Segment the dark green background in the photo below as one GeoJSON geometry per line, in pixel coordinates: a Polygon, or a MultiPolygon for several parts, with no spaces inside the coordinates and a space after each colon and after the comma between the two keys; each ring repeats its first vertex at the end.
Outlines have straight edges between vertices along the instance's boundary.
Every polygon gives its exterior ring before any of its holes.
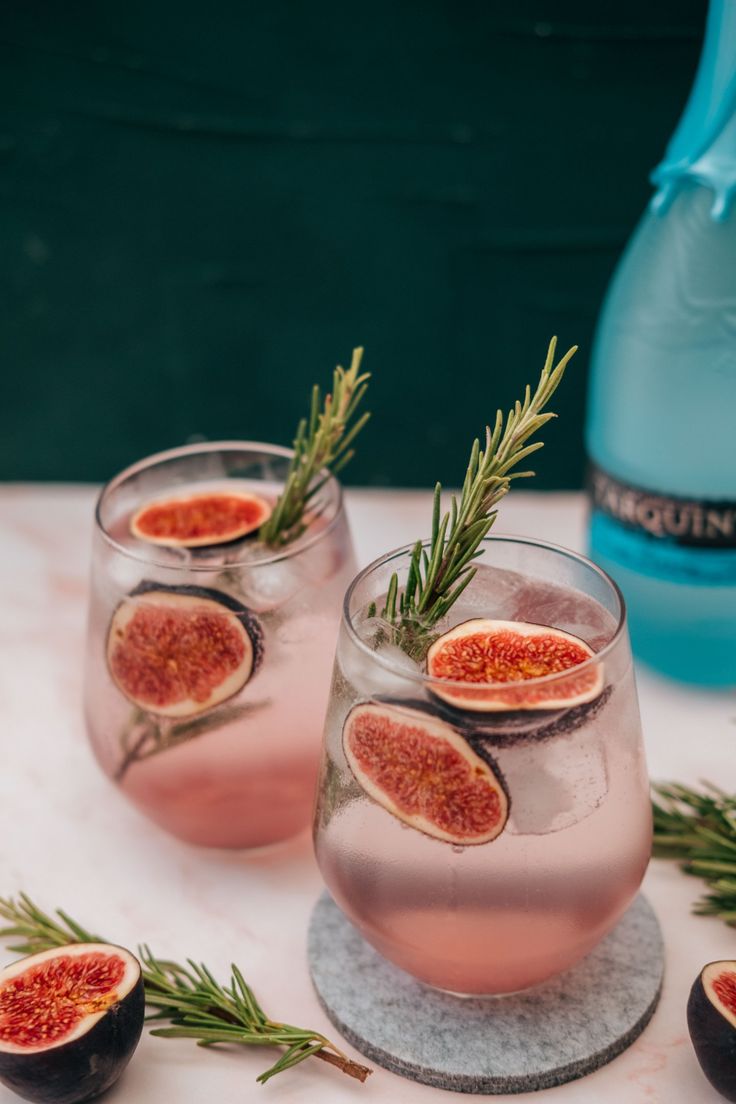
{"type": "Polygon", "coordinates": [[[682,108],[696,63],[705,9],[702,0],[632,2],[379,0],[359,5],[333,0],[87,3],[5,0],[0,25],[0,338],[3,368],[0,478],[98,480],[147,453],[197,437],[251,437],[287,443],[313,380],[327,380],[335,361],[347,362],[352,344],[365,343],[374,417],[348,481],[416,485],[459,482],[471,437],[539,371],[550,333],[582,347],[557,402],[563,419],[550,429],[537,487],[580,484],[585,380],[594,320],[611,270],[649,195],[647,181],[682,108]]]}

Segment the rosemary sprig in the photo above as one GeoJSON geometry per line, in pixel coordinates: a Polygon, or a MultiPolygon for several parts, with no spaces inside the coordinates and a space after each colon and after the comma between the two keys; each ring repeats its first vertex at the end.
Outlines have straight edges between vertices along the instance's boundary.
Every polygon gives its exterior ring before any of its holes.
{"type": "Polygon", "coordinates": [[[693,911],[698,914],[717,916],[727,924],[736,927],[736,795],[730,795],[712,784],[703,783],[703,790],[699,792],[679,784],[660,784],[653,787],[661,802],[653,801],[654,837],[653,853],[655,857],[679,860],[685,872],[703,878],[711,891],[695,904],[693,911]]]}
{"type": "MultiPolygon", "coordinates": [[[[185,1037],[195,1039],[200,1046],[209,1047],[219,1043],[278,1047],[284,1050],[276,1062],[256,1079],[261,1083],[311,1057],[318,1058],[363,1082],[372,1070],[353,1061],[321,1033],[269,1020],[237,966],[232,964],[229,984],[220,985],[205,966],[189,960],[186,966],[159,959],[145,945],[139,948],[147,1005],[156,1010],[148,1020],[169,1022],[171,1026],[155,1028],[153,1035],[170,1038],[185,1037]]],[[[8,923],[0,931],[0,938],[18,940],[9,949],[24,955],[79,942],[107,942],[85,929],[59,908],[53,917],[43,913],[27,895],[21,893],[17,900],[0,898],[0,918],[8,923]]]]}
{"type": "Polygon", "coordinates": [[[270,700],[264,699],[233,705],[221,705],[214,718],[208,714],[196,716],[192,719],[175,724],[161,718],[157,718],[135,707],[119,738],[122,755],[121,760],[113,776],[115,781],[122,782],[132,766],[207,733],[224,725],[254,714],[268,706],[270,700]]]}
{"type": "Polygon", "coordinates": [[[480,555],[479,546],[495,521],[497,504],[509,491],[512,480],[534,476],[532,470],[512,471],[526,458],[543,446],[543,441],[527,444],[530,437],[556,415],[543,411],[560,382],[569,361],[578,348],[572,346],[555,367],[556,338],[552,338],[538,385],[533,395],[527,385],[523,402],[517,401],[505,417],[498,409],[493,429],[486,427],[485,448],[477,438],[473,443],[459,502],[453,494],[450,510],[441,516],[441,483],[435,485],[429,550],[424,550],[422,540],[414,545],[404,589],[400,589],[397,574],[391,578],[382,615],[394,628],[395,642],[416,659],[422,659],[433,639],[431,628],[446,614],[476,574],[471,562],[480,555]]]}
{"type": "Polygon", "coordinates": [[[313,386],[309,417],[299,421],[293,445],[294,452],[282,492],[271,515],[259,531],[260,540],[273,547],[279,547],[297,538],[305,529],[304,516],[307,506],[327,479],[315,480],[324,469],[336,475],[352,458],[355,452],[351,446],[370,417],[367,411],[353,422],[357,409],[365,394],[370,373],[359,373],[363,352],[362,346],[353,350],[351,366],[347,371],[339,365],[334,371],[332,390],[322,401],[319,385],[313,386]]]}

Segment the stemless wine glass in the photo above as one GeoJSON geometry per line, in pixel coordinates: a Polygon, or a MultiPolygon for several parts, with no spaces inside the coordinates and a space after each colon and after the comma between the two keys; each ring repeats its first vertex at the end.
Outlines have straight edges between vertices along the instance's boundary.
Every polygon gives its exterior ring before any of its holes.
{"type": "Polygon", "coordinates": [[[151,456],[122,472],[103,489],[97,505],[93,549],[84,707],[90,740],[102,768],[140,810],[173,835],[198,845],[236,848],[259,847],[291,837],[309,824],[340,604],[356,566],[339,483],[325,471],[310,506],[305,533],[279,550],[268,549],[252,535],[234,542],[194,548],[164,547],[132,536],[131,517],[148,500],[205,490],[246,491],[272,502],[280,493],[292,454],[288,449],[257,443],[223,442],[192,445],[151,456]]]}
{"type": "Polygon", "coordinates": [[[631,902],[646,870],[651,844],[651,813],[640,722],[623,602],[616,584],[592,563],[573,552],[530,539],[495,537],[484,540],[477,575],[436,630],[438,634],[480,618],[553,627],[586,642],[594,654],[566,672],[519,682],[471,683],[434,677],[397,645],[380,615],[392,571],[405,583],[412,548],[391,552],[362,571],[347,591],[337,649],[314,826],[316,854],[326,885],[342,911],[381,954],[427,985],[461,994],[502,994],[529,988],[577,963],[604,937],[631,902]]]}

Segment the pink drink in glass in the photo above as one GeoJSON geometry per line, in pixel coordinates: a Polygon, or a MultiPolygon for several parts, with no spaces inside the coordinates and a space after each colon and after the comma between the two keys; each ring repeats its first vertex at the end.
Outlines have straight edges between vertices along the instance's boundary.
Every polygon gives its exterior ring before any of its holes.
{"type": "Polygon", "coordinates": [[[281,550],[266,549],[254,535],[231,543],[199,548],[167,548],[132,537],[129,520],[143,503],[170,494],[185,495],[194,489],[249,490],[272,502],[277,498],[290,456],[288,450],[261,444],[224,443],[193,446],[150,457],[122,473],[103,490],[98,506],[94,540],[85,691],[86,717],[91,744],[103,769],[141,811],[166,830],[184,841],[211,847],[254,848],[293,837],[309,823],[341,600],[355,565],[339,484],[330,477],[313,502],[305,533],[281,550]],[[123,694],[110,669],[110,639],[115,613],[124,607],[148,613],[163,594],[185,595],[188,608],[196,610],[199,599],[216,601],[214,608],[228,630],[241,608],[263,658],[247,682],[222,701],[191,716],[164,716],[123,694]]]}
{"type": "Polygon", "coordinates": [[[316,854],[324,879],[337,904],[379,952],[424,983],[461,994],[503,994],[528,988],[575,965],[608,933],[634,897],[648,863],[651,841],[651,812],[636,693],[622,603],[615,585],[588,561],[564,550],[529,541],[496,538],[485,542],[478,574],[438,632],[478,617],[553,626],[588,642],[604,672],[599,695],[585,706],[481,715],[450,707],[431,691],[434,684],[408,656],[389,641],[387,631],[369,607],[376,600],[379,611],[391,571],[406,572],[406,551],[392,554],[360,574],[346,596],[327,721],[315,829],[316,854]],[[408,825],[368,793],[346,759],[343,731],[350,711],[365,702],[387,703],[438,717],[482,749],[509,794],[509,816],[503,831],[490,842],[459,847],[408,825]]]}

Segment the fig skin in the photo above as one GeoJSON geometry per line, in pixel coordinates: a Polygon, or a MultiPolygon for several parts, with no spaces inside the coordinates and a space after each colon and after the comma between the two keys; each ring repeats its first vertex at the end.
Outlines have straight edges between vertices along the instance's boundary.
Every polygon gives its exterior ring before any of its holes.
{"type": "MultiPolygon", "coordinates": [[[[9,1052],[0,1045],[0,1081],[18,1095],[37,1104],[79,1104],[94,1099],[113,1085],[124,1071],[139,1042],[144,1022],[145,1008],[144,982],[138,963],[138,978],[132,988],[117,1002],[109,1007],[98,1021],[85,1033],[70,1041],[41,1050],[22,1052],[9,1052]]],[[[54,953],[60,956],[70,951],[87,946],[99,949],[101,944],[77,944],[59,948],[54,953]]],[[[112,954],[121,953],[137,962],[127,949],[108,944],[105,948],[112,954]]],[[[32,964],[40,955],[31,955],[21,961],[32,964]]]]}
{"type": "Polygon", "coordinates": [[[229,594],[215,589],[191,585],[168,585],[149,580],[143,580],[119,604],[113,613],[107,635],[106,652],[108,667],[111,677],[122,693],[137,706],[146,712],[161,716],[184,720],[204,713],[236,695],[256,674],[262,663],[264,655],[264,632],[259,618],[249,609],[229,594]],[[203,600],[217,605],[234,614],[241,625],[250,644],[251,652],[250,666],[225,694],[218,696],[216,686],[213,690],[210,700],[200,703],[153,706],[150,702],[140,701],[125,688],[115,676],[112,666],[112,635],[119,617],[130,600],[148,595],[154,598],[156,594],[175,596],[182,599],[203,600]]]}
{"type": "Polygon", "coordinates": [[[524,743],[541,743],[571,734],[593,720],[608,702],[613,692],[613,687],[609,684],[594,700],[564,710],[544,712],[540,710],[490,714],[484,718],[476,714],[467,715],[468,738],[475,748],[477,741],[499,748],[514,746],[524,743]]]}
{"type": "MultiPolygon", "coordinates": [[[[482,714],[436,697],[432,704],[422,699],[403,699],[387,696],[376,696],[374,700],[390,705],[405,706],[443,719],[462,733],[477,753],[488,758],[487,746],[501,749],[525,743],[538,743],[571,734],[595,718],[611,698],[614,687],[609,684],[591,701],[565,709],[551,710],[511,710],[482,714]]],[[[495,763],[490,763],[496,771],[495,763]]]]}
{"type": "MultiPolygon", "coordinates": [[[[604,683],[603,665],[599,662],[591,669],[594,677],[590,686],[576,693],[564,693],[566,676],[572,681],[582,662],[556,672],[557,681],[550,685],[550,698],[534,699],[542,691],[538,681],[522,679],[496,683],[495,692],[489,690],[486,697],[482,696],[484,683],[467,680],[467,697],[463,698],[457,685],[443,685],[443,677],[438,674],[429,691],[451,708],[477,716],[482,715],[521,713],[540,713],[570,709],[590,703],[600,696],[604,683]],[[530,702],[524,702],[524,685],[529,682],[530,702]]],[[[535,637],[551,636],[574,645],[587,653],[586,660],[593,658],[594,652],[585,641],[561,629],[527,622],[513,622],[483,618],[474,618],[456,625],[434,641],[427,654],[426,672],[431,679],[434,675],[433,666],[448,643],[476,635],[510,632],[532,641],[535,637]]]]}
{"type": "Polygon", "coordinates": [[[736,1015],[731,1019],[718,1008],[707,992],[709,970],[717,977],[720,972],[736,973],[736,961],[725,960],[708,963],[699,974],[692,986],[687,1005],[687,1018],[689,1034],[699,1063],[704,1074],[713,1087],[728,1101],[736,1102],[736,1015]]]}

